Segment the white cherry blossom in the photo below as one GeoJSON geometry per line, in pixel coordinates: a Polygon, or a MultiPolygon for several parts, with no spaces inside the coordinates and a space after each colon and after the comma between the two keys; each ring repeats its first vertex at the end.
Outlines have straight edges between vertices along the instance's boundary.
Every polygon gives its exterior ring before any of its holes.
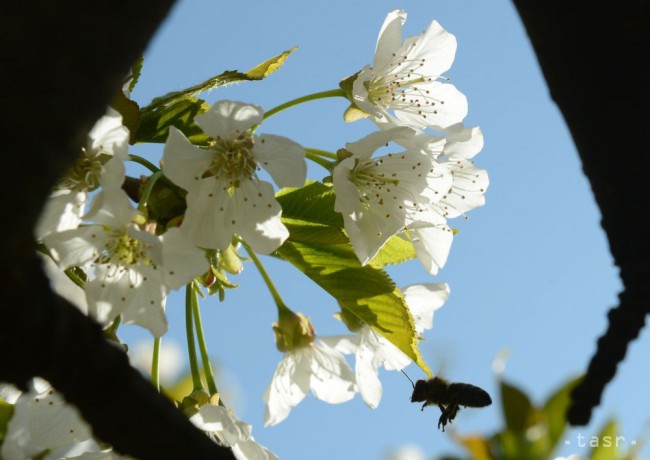
{"type": "Polygon", "coordinates": [[[96,223],[74,229],[48,235],[44,241],[60,267],[64,269],[75,266],[81,266],[90,277],[83,287],[86,293],[89,315],[105,326],[121,314],[124,324],[137,324],[149,329],[157,338],[168,330],[164,307],[166,296],[170,289],[177,289],[208,269],[208,263],[202,251],[192,246],[177,228],[169,229],[163,236],[156,236],[139,228],[132,220],[137,212],[131,205],[125,193],[120,189],[106,189],[100,203],[93,203],[95,209],[91,212],[95,219],[96,223]]]}
{"type": "Polygon", "coordinates": [[[401,10],[395,10],[388,14],[379,34],[373,65],[364,67],[353,82],[352,95],[354,104],[381,126],[391,126],[398,125],[416,128],[431,127],[437,129],[443,129],[462,121],[467,113],[467,102],[465,96],[449,83],[438,81],[444,78],[440,76],[452,66],[456,50],[456,39],[434,20],[422,34],[402,39],[402,29],[407,14],[401,10]]]}
{"type": "MultiPolygon", "coordinates": [[[[375,151],[389,142],[415,135],[413,130],[401,127],[375,132],[356,142],[345,146],[350,156],[339,162],[333,170],[333,185],[336,196],[335,210],[343,215],[344,225],[357,256],[363,265],[369,262],[390,237],[403,230],[413,222],[429,221],[436,216],[428,217],[433,211],[430,205],[436,203],[449,189],[452,183],[452,177],[447,167],[436,162],[434,153],[424,153],[419,150],[407,150],[371,158],[375,151]]],[[[437,154],[441,153],[445,143],[443,139],[435,147],[437,154]]]]}
{"type": "Polygon", "coordinates": [[[354,397],[356,390],[354,374],[346,362],[343,355],[323,342],[316,341],[304,346],[286,352],[284,357],[277,366],[271,381],[263,396],[266,406],[264,426],[272,426],[284,420],[289,414],[292,408],[298,405],[308,394],[310,390],[316,398],[331,404],[346,402],[354,397]]]}
{"type": "Polygon", "coordinates": [[[483,136],[480,128],[475,127],[469,128],[454,126],[447,132],[445,137],[426,134],[420,132],[409,138],[400,139],[398,142],[410,149],[415,149],[434,156],[438,163],[445,166],[451,174],[452,182],[448,190],[443,193],[437,202],[429,205],[431,212],[420,214],[423,218],[409,226],[409,231],[417,256],[427,271],[435,275],[446,262],[453,239],[453,232],[447,223],[447,219],[465,215],[465,213],[485,203],[484,195],[489,185],[487,172],[474,166],[472,159],[483,147],[483,136]],[[445,143],[441,152],[436,148],[444,138],[445,143]]]}
{"type": "Polygon", "coordinates": [[[27,460],[45,453],[43,458],[47,460],[59,459],[70,454],[75,455],[89,449],[97,448],[96,444],[92,439],[92,432],[90,426],[84,421],[76,408],[68,403],[51,387],[49,383],[41,379],[36,379],[30,383],[30,390],[21,394],[15,402],[14,413],[8,425],[6,434],[0,452],[0,457],[7,460],[27,460]]]}
{"type": "Polygon", "coordinates": [[[189,418],[199,429],[206,432],[211,436],[221,445],[232,448],[233,453],[237,460],[278,460],[277,456],[264,447],[258,444],[253,438],[251,425],[245,423],[240,420],[230,411],[224,407],[206,404],[199,408],[198,412],[189,418]]]}
{"type": "Polygon", "coordinates": [[[271,184],[258,178],[257,169],[264,168],[279,187],[303,187],[306,176],[305,151],[300,145],[284,137],[272,135],[251,135],[251,129],[262,122],[263,111],[260,107],[231,101],[219,101],[206,113],[196,116],[195,122],[211,139],[207,148],[195,146],[176,128],[172,127],[164,149],[163,162],[163,171],[168,178],[187,191],[187,209],[181,228],[198,247],[225,250],[231,242],[233,234],[240,234],[257,252],[270,253],[279,247],[290,234],[280,220],[281,208],[274,195],[274,190],[271,184]]]}
{"type": "Polygon", "coordinates": [[[125,174],[123,162],[128,156],[129,131],[122,123],[122,116],[112,108],[108,108],[107,113],[98,120],[88,135],[87,140],[76,161],[69,169],[64,177],[55,185],[55,189],[48,201],[36,227],[35,234],[38,240],[52,232],[76,228],[80,223],[83,216],[90,192],[95,191],[100,187],[121,187],[125,174]]]}
{"type": "Polygon", "coordinates": [[[405,354],[391,343],[387,339],[376,332],[369,326],[364,324],[355,335],[323,337],[323,341],[342,353],[349,354],[355,354],[356,359],[355,366],[355,376],[359,392],[367,405],[373,409],[377,407],[381,399],[383,390],[378,375],[379,367],[383,366],[388,370],[400,370],[407,366],[411,361],[405,354]]]}
{"type": "MultiPolygon", "coordinates": [[[[405,354],[383,336],[378,333],[367,324],[363,324],[355,335],[348,335],[328,337],[322,337],[323,341],[342,353],[355,355],[355,372],[356,382],[360,393],[365,403],[373,409],[378,406],[382,396],[383,389],[378,374],[379,368],[383,366],[387,370],[400,370],[406,367],[412,361],[405,354]]],[[[418,334],[432,327],[434,312],[444,304],[449,295],[449,288],[447,284],[416,284],[402,289],[406,303],[414,319],[415,329],[418,334]]]]}

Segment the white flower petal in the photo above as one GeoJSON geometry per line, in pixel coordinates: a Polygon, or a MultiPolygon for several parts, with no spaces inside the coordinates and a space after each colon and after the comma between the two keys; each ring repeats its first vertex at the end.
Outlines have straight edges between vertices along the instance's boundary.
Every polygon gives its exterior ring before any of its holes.
{"type": "Polygon", "coordinates": [[[361,339],[359,333],[354,335],[346,335],[336,336],[320,337],[321,342],[325,343],[330,347],[342,353],[347,354],[351,354],[355,353],[360,343],[361,339]]]}
{"type": "Polygon", "coordinates": [[[161,236],[162,246],[162,258],[164,262],[164,267],[165,285],[172,289],[178,289],[182,286],[188,283],[195,277],[203,274],[210,268],[204,252],[196,248],[182,233],[178,228],[170,228],[166,233],[161,236]]]}
{"type": "Polygon", "coordinates": [[[433,313],[445,303],[449,296],[450,290],[447,284],[430,284],[415,284],[402,289],[407,304],[411,312],[415,322],[416,329],[420,334],[425,330],[433,328],[433,313]]]}
{"type": "Polygon", "coordinates": [[[313,343],[311,349],[311,366],[310,387],[312,391],[317,398],[329,403],[334,404],[345,402],[353,398],[355,393],[354,376],[343,355],[322,343],[313,343]]]}
{"type": "Polygon", "coordinates": [[[365,403],[370,407],[374,409],[378,406],[382,396],[383,391],[381,382],[378,376],[379,363],[374,359],[376,351],[367,341],[362,341],[356,353],[356,358],[355,371],[357,384],[361,395],[365,403]]]}
{"type": "Polygon", "coordinates": [[[253,148],[253,155],[258,164],[270,174],[276,184],[280,187],[302,187],[306,179],[306,171],[305,152],[304,148],[297,143],[287,138],[280,136],[265,134],[258,137],[253,148]]]}
{"type": "Polygon", "coordinates": [[[482,150],[484,143],[482,130],[478,127],[470,127],[466,128],[461,126],[460,130],[449,133],[447,137],[447,141],[444,150],[444,155],[448,158],[452,160],[462,159],[467,160],[472,158],[482,150]]]}
{"type": "Polygon", "coordinates": [[[238,443],[249,440],[251,436],[252,427],[238,419],[229,410],[224,407],[206,404],[200,407],[199,412],[190,417],[190,421],[203,431],[215,433],[226,446],[231,447],[238,443]]]}
{"type": "Polygon", "coordinates": [[[249,440],[240,442],[233,446],[232,450],[237,460],[280,460],[277,456],[264,447],[260,445],[251,437],[249,440]]]}
{"type": "Polygon", "coordinates": [[[114,228],[125,228],[130,224],[137,212],[131,203],[125,191],[120,188],[113,187],[107,188],[94,196],[89,209],[84,218],[91,220],[99,224],[108,225],[114,228]]]}
{"type": "Polygon", "coordinates": [[[162,162],[164,174],[175,184],[190,192],[196,189],[204,173],[209,167],[212,161],[213,154],[209,151],[201,149],[193,145],[185,136],[182,132],[172,126],[170,127],[168,137],[165,144],[162,162]]]}
{"type": "Polygon", "coordinates": [[[100,253],[108,239],[107,233],[103,230],[101,226],[93,225],[63,232],[50,234],[44,238],[44,242],[51,252],[60,267],[64,270],[74,266],[82,266],[96,259],[100,253]]]}
{"type": "Polygon", "coordinates": [[[233,225],[235,232],[239,233],[255,251],[264,254],[269,254],[278,248],[289,237],[289,232],[280,219],[282,209],[276,200],[273,188],[269,183],[262,181],[254,181],[250,180],[241,184],[240,188],[235,194],[232,201],[234,207],[233,216],[237,223],[233,225]]]}
{"type": "Polygon", "coordinates": [[[309,371],[308,362],[304,363],[298,350],[286,353],[284,357],[277,366],[271,381],[264,394],[263,399],[266,404],[264,426],[272,426],[284,420],[289,414],[292,408],[301,402],[309,392],[309,371]]]}
{"type": "Polygon", "coordinates": [[[114,157],[105,163],[99,178],[99,183],[103,189],[112,187],[121,188],[125,178],[125,168],[122,158],[114,157]]]}
{"type": "Polygon", "coordinates": [[[451,218],[459,216],[465,212],[485,204],[485,199],[484,194],[489,185],[489,179],[486,171],[475,167],[469,162],[461,160],[454,162],[447,163],[453,177],[453,182],[449,192],[445,194],[437,205],[443,212],[446,217],[451,218]]]}
{"type": "Polygon", "coordinates": [[[400,48],[402,44],[402,28],[406,20],[407,16],[406,12],[398,9],[388,13],[380,30],[376,47],[373,68],[378,69],[389,63],[400,48]]]}
{"type": "Polygon", "coordinates": [[[37,445],[52,449],[86,440],[92,438],[92,432],[90,428],[81,417],[77,409],[73,406],[65,403],[62,397],[52,389],[46,392],[32,396],[29,405],[28,415],[31,439],[37,445]]]}
{"type": "Polygon", "coordinates": [[[375,151],[380,148],[391,142],[399,142],[410,138],[415,135],[416,132],[412,129],[407,127],[396,127],[385,130],[373,132],[361,139],[355,142],[346,144],[346,150],[354,154],[355,157],[361,159],[369,159],[375,151]]]}
{"type": "Polygon", "coordinates": [[[122,117],[117,111],[108,106],[106,114],[97,121],[88,135],[90,147],[93,151],[109,153],[123,161],[127,159],[128,155],[129,130],[122,124],[122,117]]]}
{"type": "Polygon", "coordinates": [[[84,190],[79,192],[64,189],[54,192],[46,202],[45,207],[36,226],[35,233],[36,239],[40,240],[47,235],[51,233],[77,228],[81,222],[82,217],[87,199],[87,194],[84,190]]]}
{"type": "Polygon", "coordinates": [[[448,257],[453,239],[453,231],[445,224],[440,224],[436,225],[414,228],[410,228],[412,241],[418,258],[426,270],[433,275],[437,274],[439,269],[445,265],[448,257]]]}
{"type": "Polygon", "coordinates": [[[261,107],[240,102],[226,100],[217,102],[205,113],[198,115],[194,118],[195,123],[207,134],[213,138],[219,137],[225,139],[230,139],[235,138],[255,125],[262,122],[263,110],[261,107]]]}
{"type": "Polygon", "coordinates": [[[143,273],[137,273],[133,269],[129,271],[131,278],[131,284],[128,288],[134,292],[127,301],[127,304],[122,313],[122,320],[124,324],[137,324],[148,329],[155,337],[160,337],[165,334],[168,328],[167,319],[164,310],[164,306],[168,290],[160,278],[157,277],[158,273],[149,267],[142,267],[143,273]]]}
{"type": "Polygon", "coordinates": [[[44,270],[50,282],[52,290],[81,310],[84,314],[88,313],[87,301],[84,290],[72,281],[54,262],[50,257],[41,255],[44,270]]]}
{"type": "Polygon", "coordinates": [[[280,220],[281,208],[275,199],[273,188],[268,182],[248,180],[241,183],[232,196],[224,192],[225,182],[209,178],[200,181],[200,186],[196,193],[189,192],[187,196],[188,206],[181,229],[197,247],[225,250],[230,243],[233,234],[238,233],[247,241],[256,252],[267,254],[278,248],[288,236],[288,231],[280,220]]]}
{"type": "Polygon", "coordinates": [[[450,69],[455,57],[457,46],[456,38],[448,32],[436,21],[432,21],[424,32],[420,35],[407,38],[404,42],[401,52],[413,57],[414,60],[419,61],[423,64],[417,68],[419,74],[434,76],[438,76],[450,69]]]}

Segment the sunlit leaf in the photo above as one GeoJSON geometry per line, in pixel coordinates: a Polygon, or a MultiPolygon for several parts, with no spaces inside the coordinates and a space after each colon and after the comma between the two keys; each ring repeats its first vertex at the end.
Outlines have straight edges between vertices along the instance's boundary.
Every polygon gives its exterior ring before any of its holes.
{"type": "Polygon", "coordinates": [[[190,98],[204,92],[212,90],[216,88],[229,85],[237,82],[246,81],[260,80],[277,70],[286,60],[289,54],[298,47],[294,47],[262,63],[246,72],[232,71],[226,71],[221,74],[207,80],[191,87],[178,91],[168,93],[165,95],[154,99],[149,105],[147,109],[174,103],[181,99],[190,98]]]}
{"type": "Polygon", "coordinates": [[[290,49],[285,51],[279,55],[272,58],[264,62],[245,72],[251,79],[257,80],[262,79],[268,76],[272,73],[279,69],[284,63],[290,54],[295,51],[299,47],[295,46],[290,49]]]}
{"type": "Polygon", "coordinates": [[[590,460],[616,460],[618,457],[617,440],[618,430],[618,426],[615,420],[611,419],[605,425],[600,432],[597,437],[593,437],[585,440],[585,443],[591,447],[590,460]]]}
{"type": "Polygon", "coordinates": [[[473,460],[496,460],[494,456],[491,454],[489,441],[481,436],[475,435],[470,436],[461,436],[455,437],[455,441],[461,445],[470,453],[473,460]]]}
{"type": "Polygon", "coordinates": [[[553,448],[564,432],[566,425],[566,412],[570,403],[570,394],[581,378],[576,378],[571,380],[553,393],[543,406],[542,410],[546,418],[548,436],[551,443],[553,448]]]}
{"type": "Polygon", "coordinates": [[[356,316],[390,341],[421,367],[430,376],[430,371],[419,353],[413,319],[405,303],[403,296],[387,273],[369,265],[361,266],[350,244],[333,244],[325,245],[309,244],[287,241],[277,251],[277,255],[292,264],[320,286],[337,300],[342,308],[356,316]]]}
{"type": "Polygon", "coordinates": [[[312,182],[301,188],[289,188],[281,190],[276,197],[283,209],[282,220],[290,232],[289,241],[305,243],[311,243],[324,245],[329,244],[344,244],[350,242],[343,230],[343,221],[341,215],[334,211],[335,196],[331,188],[319,182],[312,182]]]}
{"type": "Polygon", "coordinates": [[[167,104],[147,107],[141,111],[141,123],[135,139],[136,142],[157,143],[165,143],[170,126],[174,126],[185,134],[192,143],[199,144],[206,143],[208,139],[201,129],[193,122],[195,116],[208,110],[209,106],[203,100],[193,97],[188,97],[171,101],[167,104]]]}
{"type": "Polygon", "coordinates": [[[411,242],[397,235],[393,235],[380,250],[376,256],[370,261],[371,265],[378,267],[383,267],[389,265],[398,264],[412,259],[416,257],[415,250],[411,242]]]}

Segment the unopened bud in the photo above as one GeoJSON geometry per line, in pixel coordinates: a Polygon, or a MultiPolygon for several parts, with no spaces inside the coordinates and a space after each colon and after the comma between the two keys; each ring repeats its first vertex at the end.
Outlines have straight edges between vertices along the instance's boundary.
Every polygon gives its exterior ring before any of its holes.
{"type": "Polygon", "coordinates": [[[276,347],[282,352],[287,352],[299,348],[307,346],[313,342],[316,336],[314,329],[309,319],[300,313],[294,313],[287,309],[280,314],[279,321],[273,324],[273,328],[276,338],[276,347]]]}

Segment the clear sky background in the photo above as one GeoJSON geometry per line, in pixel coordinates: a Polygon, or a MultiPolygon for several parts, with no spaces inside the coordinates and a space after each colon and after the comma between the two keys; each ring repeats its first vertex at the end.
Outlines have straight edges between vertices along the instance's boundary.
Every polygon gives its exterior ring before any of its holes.
{"type": "MultiPolygon", "coordinates": [[[[418,34],[434,19],[458,38],[456,61],[447,75],[470,101],[466,125],[482,127],[486,146],[475,159],[477,166],[487,169],[491,180],[486,206],[469,212],[469,220],[456,219],[450,223],[459,230],[446,267],[433,278],[415,261],[390,271],[400,286],[425,282],[447,282],[451,288],[451,298],[436,315],[433,327],[420,347],[431,368],[448,379],[482,386],[496,401],[490,408],[461,410],[453,426],[460,433],[491,434],[503,425],[497,385],[490,363],[502,349],[512,351],[503,377],[524,389],[539,404],[557,387],[584,370],[606,325],[605,316],[621,287],[599,220],[599,214],[565,123],[550,97],[528,39],[513,5],[507,0],[363,1],[275,1],[219,2],[211,0],[181,0],[146,52],[144,70],[133,96],[142,106],[158,95],[188,87],[227,70],[245,70],[296,45],[300,46],[282,69],[265,80],[218,89],[204,96],[208,102],[229,99],[253,103],[269,109],[292,98],[337,87],[340,80],[372,62],[378,32],[387,12],[400,7],[408,12],[404,35],[418,34]]],[[[231,278],[242,287],[228,293],[225,303],[211,297],[203,306],[207,338],[227,404],[231,404],[240,418],[253,425],[254,438],[285,460],[346,458],[382,459],[403,445],[417,445],[429,456],[461,452],[448,435],[435,429],[440,411],[409,403],[412,386],[401,373],[381,371],[385,391],[379,408],[370,410],[357,395],[352,402],[332,406],[308,396],[279,426],[263,428],[263,392],[282,356],[275,348],[271,324],[276,318],[276,308],[255,267],[249,262],[241,275],[231,278]]],[[[625,440],[639,439],[650,414],[647,395],[649,342],[645,332],[631,349],[589,426],[566,432],[571,445],[558,451],[563,454],[585,452],[577,446],[577,435],[595,436],[608,416],[618,417],[625,440]]],[[[283,135],[309,147],[333,151],[375,130],[368,120],[346,125],[341,118],[347,102],[340,98],[312,102],[274,116],[262,125],[259,132],[283,135]]],[[[343,325],[331,317],[337,311],[336,302],[290,265],[267,257],[263,260],[289,307],[310,316],[320,336],[346,333],[343,325]]],[[[172,295],[167,306],[171,329],[163,341],[184,344],[183,295],[172,295]]],[[[145,336],[133,327],[123,327],[120,335],[129,342],[145,336]]],[[[162,148],[133,148],[134,152],[160,158],[162,148]]],[[[320,180],[325,174],[323,169],[310,162],[308,176],[320,180]]],[[[413,379],[425,377],[414,364],[406,369],[413,379]]]]}

